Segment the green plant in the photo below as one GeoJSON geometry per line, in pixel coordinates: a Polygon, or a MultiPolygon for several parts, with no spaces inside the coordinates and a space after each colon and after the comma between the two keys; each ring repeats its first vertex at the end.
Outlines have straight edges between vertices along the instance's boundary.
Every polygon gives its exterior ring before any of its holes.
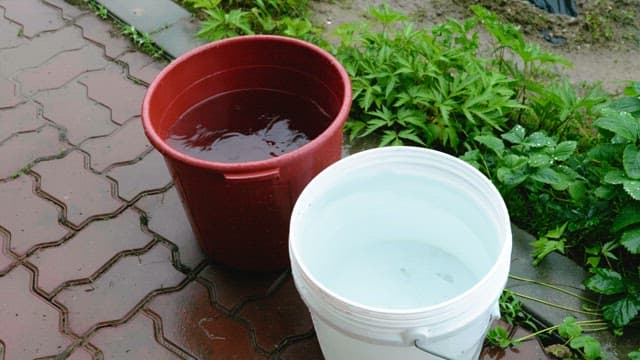
{"type": "Polygon", "coordinates": [[[321,44],[323,40],[319,35],[320,29],[314,26],[308,18],[308,0],[303,1],[285,0],[229,0],[225,1],[219,0],[184,0],[183,2],[189,7],[201,13],[203,18],[201,29],[197,33],[198,37],[207,41],[212,41],[233,36],[255,34],[279,34],[294,37],[321,44]]]}
{"type": "Polygon", "coordinates": [[[354,98],[350,119],[345,128],[351,139],[372,135],[379,137],[380,146],[389,145],[410,144],[434,147],[456,153],[462,150],[466,141],[481,128],[499,130],[507,127],[514,118],[513,114],[523,107],[517,99],[517,89],[513,78],[492,68],[489,60],[478,56],[478,35],[473,30],[479,21],[474,17],[463,22],[452,20],[434,27],[430,32],[414,28],[405,15],[384,5],[379,8],[369,9],[375,23],[350,24],[339,27],[337,33],[342,41],[334,51],[337,58],[344,64],[352,79],[354,98]]]}
{"type": "Polygon", "coordinates": [[[149,55],[154,58],[158,58],[162,57],[164,53],[162,49],[155,44],[148,33],[141,32],[132,25],[128,25],[120,24],[120,30],[121,34],[130,38],[134,45],[143,52],[149,55]]]}

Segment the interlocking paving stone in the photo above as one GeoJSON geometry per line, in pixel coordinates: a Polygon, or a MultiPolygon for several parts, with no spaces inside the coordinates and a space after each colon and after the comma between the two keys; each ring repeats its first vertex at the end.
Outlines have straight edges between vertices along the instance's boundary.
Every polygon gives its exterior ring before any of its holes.
{"type": "Polygon", "coordinates": [[[181,18],[192,16],[186,10],[171,1],[165,0],[138,0],[134,2],[127,0],[101,0],[101,3],[126,23],[133,25],[142,32],[151,33],[174,23],[181,18]]]}
{"type": "Polygon", "coordinates": [[[271,273],[251,273],[236,271],[213,265],[209,265],[198,275],[207,280],[214,285],[215,295],[215,299],[217,303],[230,310],[234,309],[244,301],[250,298],[261,297],[265,297],[275,281],[281,277],[282,273],[275,272],[271,273]]]}
{"type": "MultiPolygon", "coordinates": [[[[51,203],[35,195],[33,191],[34,185],[31,176],[22,176],[14,180],[4,183],[0,183],[0,204],[17,204],[17,206],[0,206],[0,224],[10,235],[4,238],[6,242],[10,237],[10,250],[18,256],[22,256],[33,246],[38,244],[59,241],[70,231],[58,223],[58,209],[51,203]]],[[[0,231],[0,239],[4,237],[0,231]]]]}
{"type": "Polygon", "coordinates": [[[128,71],[129,76],[150,84],[163,68],[167,64],[155,60],[147,55],[136,51],[130,51],[118,58],[118,60],[127,63],[128,71]]]}
{"type": "Polygon", "coordinates": [[[109,109],[91,100],[87,96],[86,86],[73,82],[65,87],[40,93],[36,99],[43,107],[43,116],[49,120],[65,128],[65,134],[68,141],[72,144],[77,145],[87,138],[107,135],[115,131],[117,125],[111,122],[109,109]]]}
{"type": "Polygon", "coordinates": [[[118,192],[121,197],[129,201],[142,192],[151,190],[164,188],[170,184],[172,180],[169,172],[160,153],[153,150],[141,160],[135,163],[116,167],[114,167],[105,174],[118,182],[118,192]]]}
{"type": "Polygon", "coordinates": [[[13,258],[8,255],[4,253],[4,237],[0,236],[0,273],[2,273],[8,270],[9,266],[13,264],[15,261],[13,258]]]}
{"type": "Polygon", "coordinates": [[[48,31],[55,30],[64,26],[66,22],[61,18],[57,9],[44,3],[39,0],[4,0],[0,5],[5,8],[5,17],[23,26],[23,32],[25,36],[31,38],[44,31],[48,31]]]}
{"type": "Polygon", "coordinates": [[[76,348],[69,356],[64,359],[67,360],[93,360],[94,358],[89,351],[88,351],[84,348],[76,348]]]}
{"type": "Polygon", "coordinates": [[[51,196],[62,202],[66,205],[66,217],[71,223],[78,225],[91,216],[112,213],[122,206],[121,202],[112,197],[111,190],[111,183],[104,178],[91,172],[84,168],[84,158],[79,151],[72,151],[63,158],[39,163],[32,169],[42,177],[41,184],[41,189],[51,196]]]}
{"type": "Polygon", "coordinates": [[[276,292],[265,299],[260,301],[249,302],[243,306],[240,312],[240,316],[249,321],[253,329],[255,329],[256,341],[259,346],[267,351],[271,351],[288,336],[301,335],[310,332],[313,327],[309,312],[306,306],[300,298],[294,285],[291,276],[276,292]]]}
{"type": "Polygon", "coordinates": [[[20,103],[23,100],[17,96],[16,89],[16,84],[9,79],[0,76],[0,109],[12,107],[20,103]]]}
{"type": "Polygon", "coordinates": [[[308,339],[302,340],[294,343],[286,347],[282,352],[280,356],[280,360],[297,360],[301,359],[308,360],[324,360],[317,338],[313,337],[308,339]]]}
{"type": "Polygon", "coordinates": [[[114,59],[126,51],[130,48],[130,44],[128,40],[118,33],[108,21],[101,20],[92,14],[88,14],[77,19],[76,18],[75,24],[81,27],[83,36],[87,39],[104,46],[106,55],[111,58],[114,59]]]}
{"type": "Polygon", "coordinates": [[[20,170],[30,164],[35,160],[43,157],[54,156],[59,154],[68,147],[59,141],[59,134],[58,130],[50,126],[45,126],[37,131],[18,134],[3,142],[0,146],[0,179],[3,179],[19,175],[20,170]]]}
{"type": "Polygon", "coordinates": [[[91,343],[100,349],[105,360],[124,360],[129,359],[133,360],[146,359],[160,360],[169,359],[179,359],[181,358],[159,344],[154,337],[154,326],[153,321],[142,313],[138,313],[134,317],[124,324],[113,327],[105,327],[96,332],[90,339],[91,343]]]}
{"type": "Polygon", "coordinates": [[[178,57],[183,54],[205,43],[204,41],[198,39],[195,35],[199,29],[201,25],[196,21],[188,18],[184,18],[169,27],[151,35],[152,40],[160,46],[168,53],[174,57],[178,57]]]}
{"type": "Polygon", "coordinates": [[[106,61],[102,55],[102,50],[93,44],[89,44],[78,50],[67,51],[60,53],[46,63],[34,68],[24,70],[14,77],[21,85],[21,92],[28,97],[39,91],[58,88],[62,86],[74,78],[85,72],[101,69],[107,65],[106,61]]]}
{"type": "MultiPolygon", "coordinates": [[[[480,360],[515,360],[519,359],[534,360],[549,360],[554,358],[547,355],[538,341],[536,337],[526,341],[525,341],[514,347],[510,347],[506,349],[490,348],[491,347],[484,348],[479,357],[480,360]]],[[[502,327],[509,331],[511,339],[516,339],[532,333],[520,327],[510,331],[510,326],[500,320],[497,325],[502,327]]]]}
{"type": "Polygon", "coordinates": [[[90,167],[96,171],[101,172],[113,164],[132,161],[152,147],[145,136],[140,118],[134,118],[125,124],[110,135],[106,137],[102,137],[88,140],[82,144],[81,148],[91,154],[90,167]]]}
{"type": "Polygon", "coordinates": [[[0,287],[3,295],[0,304],[0,338],[5,344],[5,359],[9,360],[18,359],[33,359],[39,357],[58,353],[69,345],[71,341],[59,331],[59,312],[52,306],[31,292],[30,285],[32,280],[31,275],[23,266],[19,266],[0,278],[0,287]]]}
{"type": "Polygon", "coordinates": [[[92,222],[85,228],[60,246],[42,249],[33,254],[28,260],[39,269],[38,286],[49,293],[64,282],[70,280],[87,278],[94,274],[106,263],[118,253],[128,249],[142,248],[153,240],[152,236],[141,231],[140,224],[140,218],[138,213],[132,210],[126,210],[121,214],[113,219],[92,222]]]}
{"type": "Polygon", "coordinates": [[[0,49],[5,49],[9,48],[16,47],[26,42],[26,39],[20,36],[21,28],[19,25],[3,19],[2,15],[4,12],[0,2],[0,49]]]}
{"type": "Polygon", "coordinates": [[[157,296],[147,307],[162,318],[163,336],[198,359],[235,359],[239,360],[260,359],[267,359],[263,355],[256,353],[251,341],[249,330],[246,325],[230,318],[219,310],[213,307],[207,289],[197,282],[190,282],[182,291],[157,296]]]}
{"type": "Polygon", "coordinates": [[[61,12],[64,19],[71,20],[87,12],[83,10],[66,2],[65,0],[42,0],[46,3],[54,7],[58,8],[61,12]]]}
{"type": "Polygon", "coordinates": [[[0,144],[15,133],[22,132],[35,131],[47,123],[39,117],[37,105],[33,102],[25,102],[13,108],[5,109],[0,109],[0,144]]]}
{"type": "Polygon", "coordinates": [[[86,44],[86,40],[82,38],[80,29],[75,27],[67,26],[57,31],[49,33],[44,33],[24,45],[0,51],[0,74],[11,75],[18,70],[33,67],[43,63],[57,54],[64,51],[78,49],[82,47],[86,44]]]}
{"type": "Polygon", "coordinates": [[[171,259],[171,252],[166,248],[160,245],[155,245],[150,251],[138,256],[131,255],[121,258],[110,268],[90,284],[73,286],[62,290],[55,298],[56,302],[63,304],[69,311],[68,316],[70,329],[77,334],[83,334],[93,326],[99,323],[118,320],[124,317],[135,308],[137,304],[153,291],[176,286],[186,277],[172,266],[171,259]]]}
{"type": "Polygon", "coordinates": [[[92,72],[84,75],[80,81],[88,87],[88,96],[92,99],[101,103],[110,108],[112,113],[112,120],[119,124],[123,124],[128,120],[141,114],[141,105],[146,91],[146,87],[138,85],[127,79],[125,70],[119,66],[112,66],[102,71],[92,72]]]}
{"type": "Polygon", "coordinates": [[[151,196],[147,196],[136,202],[136,206],[145,211],[148,216],[148,227],[153,231],[161,235],[172,242],[178,247],[179,251],[180,262],[183,264],[193,268],[205,258],[203,253],[198,244],[175,187],[173,187],[167,192],[151,196]]]}

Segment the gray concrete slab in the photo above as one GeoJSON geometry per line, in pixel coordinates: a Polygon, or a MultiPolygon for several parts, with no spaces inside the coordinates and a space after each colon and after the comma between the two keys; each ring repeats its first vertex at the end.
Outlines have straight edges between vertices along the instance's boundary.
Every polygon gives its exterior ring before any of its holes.
{"type": "Polygon", "coordinates": [[[107,8],[111,12],[126,23],[134,26],[140,31],[148,33],[156,32],[168,27],[182,19],[191,17],[190,13],[170,0],[99,0],[99,2],[107,8]]]}
{"type": "Polygon", "coordinates": [[[183,18],[169,27],[151,35],[152,40],[166,52],[174,58],[179,56],[192,49],[204,44],[205,42],[195,37],[195,35],[200,25],[196,20],[192,19],[183,18]]]}

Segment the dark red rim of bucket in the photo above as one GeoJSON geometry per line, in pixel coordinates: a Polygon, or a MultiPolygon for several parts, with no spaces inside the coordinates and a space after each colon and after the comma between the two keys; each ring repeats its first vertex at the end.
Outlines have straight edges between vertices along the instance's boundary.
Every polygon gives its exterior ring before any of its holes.
{"type": "Polygon", "coordinates": [[[198,167],[216,170],[225,173],[237,173],[257,170],[274,169],[280,168],[284,164],[308,152],[313,151],[314,145],[323,142],[336,131],[340,131],[346,121],[350,110],[352,97],[352,90],[349,76],[343,66],[327,51],[315,45],[295,38],[273,35],[246,35],[216,41],[191,50],[177,58],[163,69],[152,82],[145,95],[142,106],[142,120],[145,133],[153,146],[166,156],[191,165],[198,167]],[[337,70],[344,85],[342,104],[334,119],[322,133],[305,145],[291,152],[269,159],[256,161],[233,163],[216,162],[199,159],[180,152],[167,145],[164,139],[159,136],[151,124],[150,115],[150,99],[167,74],[190,58],[198,55],[212,48],[231,43],[240,43],[255,40],[270,40],[294,44],[308,49],[323,57],[337,70]]]}

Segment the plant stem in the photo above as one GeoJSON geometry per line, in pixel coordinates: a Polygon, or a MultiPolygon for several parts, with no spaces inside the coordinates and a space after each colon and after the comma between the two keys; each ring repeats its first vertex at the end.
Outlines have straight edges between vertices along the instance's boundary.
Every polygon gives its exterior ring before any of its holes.
{"type": "Polygon", "coordinates": [[[598,312],[584,311],[582,310],[574,309],[564,306],[556,304],[540,299],[519,293],[512,290],[513,293],[518,296],[526,299],[534,301],[553,307],[561,309],[586,315],[594,316],[598,316],[601,314],[598,312]]]}
{"type": "Polygon", "coordinates": [[[509,274],[509,277],[515,280],[525,282],[532,283],[550,288],[563,293],[569,295],[596,306],[598,305],[598,303],[590,299],[562,288],[558,286],[543,282],[537,280],[531,279],[526,278],[511,274],[509,274]]]}

